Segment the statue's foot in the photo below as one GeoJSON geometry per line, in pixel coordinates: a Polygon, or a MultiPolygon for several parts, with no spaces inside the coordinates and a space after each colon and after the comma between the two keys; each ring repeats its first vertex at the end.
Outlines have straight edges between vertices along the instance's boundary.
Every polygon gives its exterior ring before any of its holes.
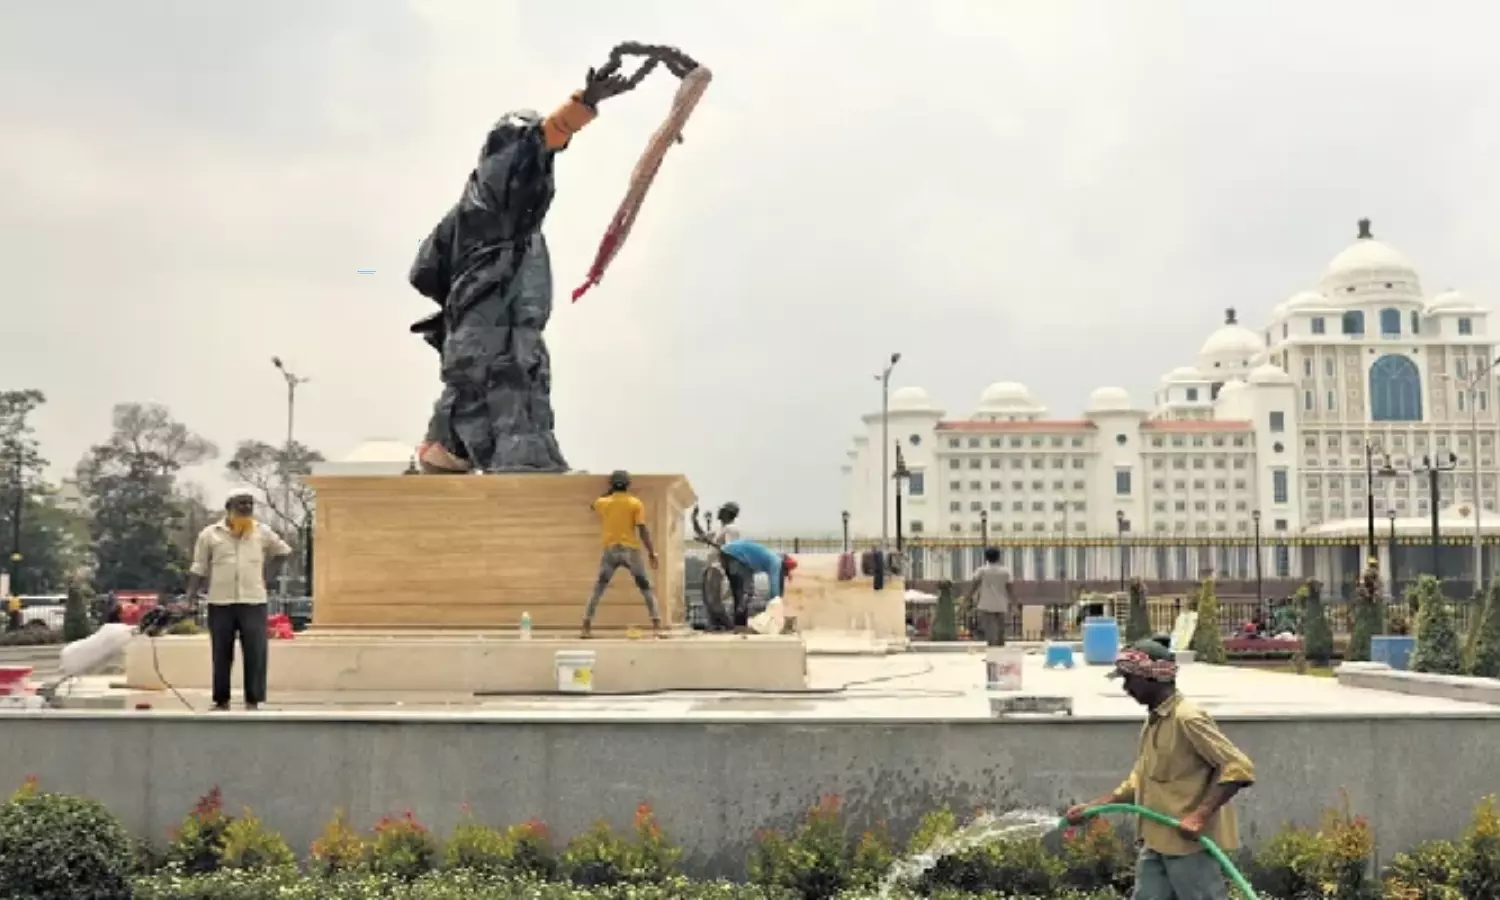
{"type": "Polygon", "coordinates": [[[418,447],[418,462],[423,474],[467,474],[471,469],[470,463],[456,456],[440,443],[435,441],[427,441],[418,447]]]}

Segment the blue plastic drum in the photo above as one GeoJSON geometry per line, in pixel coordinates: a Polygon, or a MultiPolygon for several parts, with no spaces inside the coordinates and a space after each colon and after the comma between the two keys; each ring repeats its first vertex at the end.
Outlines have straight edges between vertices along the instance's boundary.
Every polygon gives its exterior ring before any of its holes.
{"type": "Polygon", "coordinates": [[[1120,632],[1118,622],[1112,617],[1091,617],[1086,619],[1082,627],[1082,648],[1085,662],[1090,665],[1113,665],[1120,649],[1120,632]]]}

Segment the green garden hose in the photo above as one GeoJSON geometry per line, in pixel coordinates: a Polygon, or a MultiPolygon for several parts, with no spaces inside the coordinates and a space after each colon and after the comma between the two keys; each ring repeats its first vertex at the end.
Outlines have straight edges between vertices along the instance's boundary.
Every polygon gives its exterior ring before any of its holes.
{"type": "MultiPolygon", "coordinates": [[[[1245,900],[1256,900],[1256,895],[1249,882],[1218,845],[1208,838],[1200,836],[1198,840],[1203,849],[1218,862],[1226,875],[1242,894],[1245,900]]],[[[1088,808],[1083,814],[1086,819],[1101,815],[1115,813],[1140,816],[1175,829],[1181,824],[1173,818],[1149,809],[1128,803],[1113,803],[1088,808]]],[[[1065,828],[1068,824],[1065,819],[1060,825],[1065,828]]]]}

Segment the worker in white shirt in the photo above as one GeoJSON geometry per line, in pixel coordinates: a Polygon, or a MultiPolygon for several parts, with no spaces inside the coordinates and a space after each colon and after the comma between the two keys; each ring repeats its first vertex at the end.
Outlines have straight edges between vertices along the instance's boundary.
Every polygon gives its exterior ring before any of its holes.
{"type": "Polygon", "coordinates": [[[266,697],[268,641],[268,616],[266,583],[268,562],[279,564],[293,551],[275,532],[255,519],[255,499],[249,491],[237,490],[227,498],[225,518],[208,526],[198,535],[186,590],[186,602],[193,603],[205,577],[208,581],[207,620],[212,656],[212,703],[216,712],[230,709],[230,677],[237,638],[243,653],[244,702],[247,709],[256,710],[266,697]]]}

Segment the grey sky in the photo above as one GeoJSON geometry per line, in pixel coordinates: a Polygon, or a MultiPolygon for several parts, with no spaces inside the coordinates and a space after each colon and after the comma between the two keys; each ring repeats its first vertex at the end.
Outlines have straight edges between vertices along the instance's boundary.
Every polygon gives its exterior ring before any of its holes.
{"type": "MultiPolygon", "coordinates": [[[[716,80],[662,173],[630,242],[603,285],[574,306],[565,294],[583,275],[642,145],[665,112],[674,83],[664,75],[611,104],[565,155],[549,224],[559,301],[550,331],[560,441],[577,468],[686,472],[708,503],[739,498],[758,531],[831,532],[838,528],[840,462],[861,413],[879,406],[874,374],[892,349],[904,353],[896,385],[921,384],[953,415],[968,415],[986,383],[1019,379],[1058,415],[1076,415],[1092,387],[1115,382],[1143,402],[1165,369],[1188,362],[1231,304],[1256,328],[1275,304],[1314,281],[1363,216],[1419,265],[1430,293],[1454,285],[1489,305],[1500,291],[1489,212],[1500,204],[1500,75],[1490,58],[1500,12],[1486,3],[1315,2],[828,2],[348,0],[230,2],[82,0],[0,5],[0,229],[5,267],[0,386],[43,388],[51,400],[39,425],[50,459],[66,469],[105,432],[114,402],[156,400],[227,450],[240,438],[280,439],[285,396],[268,357],[278,353],[313,380],[300,395],[299,436],[333,457],[374,435],[416,440],[436,392],[436,355],[405,329],[429,308],[404,282],[412,251],[460,187],[488,125],[507,108],[556,106],[620,39],[677,44],[715,70],[716,80]]],[[[217,488],[221,462],[191,476],[217,488]]]]}

